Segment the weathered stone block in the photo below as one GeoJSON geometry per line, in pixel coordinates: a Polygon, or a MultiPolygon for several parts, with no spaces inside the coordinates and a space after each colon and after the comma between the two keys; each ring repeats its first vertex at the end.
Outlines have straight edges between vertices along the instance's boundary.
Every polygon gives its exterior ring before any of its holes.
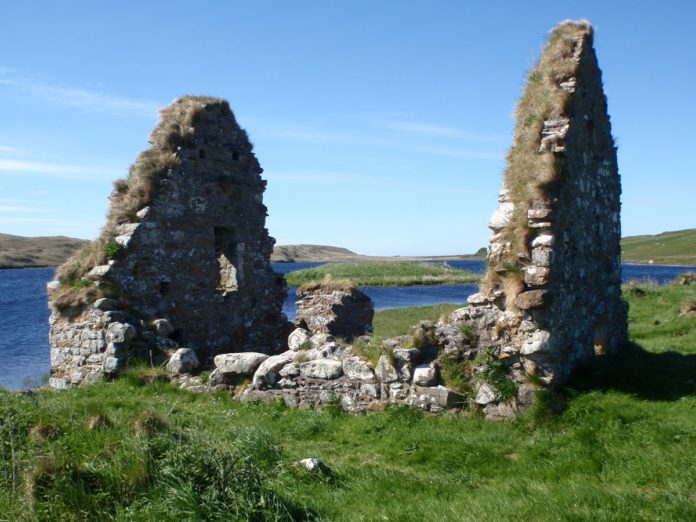
{"type": "Polygon", "coordinates": [[[269,356],[266,354],[255,352],[244,352],[240,353],[219,354],[214,359],[214,363],[217,370],[223,375],[236,375],[241,376],[252,375],[257,369],[269,356]]]}
{"type": "Polygon", "coordinates": [[[306,378],[326,379],[326,380],[339,378],[343,373],[343,365],[340,361],[329,359],[319,359],[307,362],[300,364],[300,375],[306,378]]]}
{"type": "Polygon", "coordinates": [[[375,373],[372,367],[368,362],[363,360],[358,357],[349,357],[343,360],[343,371],[348,379],[358,381],[366,381],[373,382],[375,379],[375,373]]]}
{"type": "Polygon", "coordinates": [[[518,294],[515,298],[514,303],[519,309],[526,310],[534,308],[540,308],[545,306],[548,294],[548,290],[531,290],[518,294]]]}
{"type": "Polygon", "coordinates": [[[172,355],[166,365],[166,369],[169,374],[177,375],[190,372],[199,367],[199,361],[195,351],[189,348],[178,348],[172,355]]]}

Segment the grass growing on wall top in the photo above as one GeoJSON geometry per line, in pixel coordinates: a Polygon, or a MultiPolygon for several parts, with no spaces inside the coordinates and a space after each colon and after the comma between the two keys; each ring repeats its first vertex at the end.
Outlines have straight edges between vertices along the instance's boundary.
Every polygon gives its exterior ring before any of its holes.
{"type": "Polygon", "coordinates": [[[330,263],[316,267],[304,269],[288,273],[285,277],[290,286],[297,286],[320,283],[328,276],[335,280],[348,280],[359,286],[397,286],[443,284],[468,284],[478,282],[479,277],[469,272],[455,269],[446,264],[426,263],[407,261],[366,261],[350,263],[330,263]]]}
{"type": "MultiPolygon", "coordinates": [[[[577,62],[572,58],[578,39],[587,40],[586,46],[592,43],[592,28],[587,22],[565,22],[553,30],[548,43],[542,52],[540,60],[529,72],[526,87],[515,111],[516,123],[512,145],[507,156],[507,164],[504,174],[504,185],[510,192],[511,199],[515,206],[510,224],[504,231],[505,238],[512,246],[510,254],[501,264],[517,265],[518,253],[529,256],[529,242],[532,233],[528,226],[527,212],[535,200],[543,201],[551,184],[557,180],[562,170],[562,160],[552,152],[539,152],[544,121],[566,115],[567,107],[572,95],[558,85],[576,75],[577,62]]],[[[498,280],[492,266],[486,278],[491,282],[498,280]]]]}
{"type": "Polygon", "coordinates": [[[113,240],[120,224],[138,221],[136,213],[152,202],[156,194],[159,177],[178,165],[177,148],[183,145],[193,137],[194,130],[193,125],[197,114],[208,104],[220,104],[223,110],[232,114],[226,101],[217,98],[189,96],[179,98],[171,105],[161,111],[159,123],[150,136],[151,148],[141,152],[132,166],[126,179],[119,179],[114,182],[114,188],[110,197],[110,209],[107,221],[98,238],[83,247],[57,269],[57,279],[63,283],[63,287],[53,300],[59,309],[65,309],[79,307],[93,298],[92,294],[76,289],[74,282],[80,280],[95,266],[106,263],[109,257],[104,250],[113,240]]]}

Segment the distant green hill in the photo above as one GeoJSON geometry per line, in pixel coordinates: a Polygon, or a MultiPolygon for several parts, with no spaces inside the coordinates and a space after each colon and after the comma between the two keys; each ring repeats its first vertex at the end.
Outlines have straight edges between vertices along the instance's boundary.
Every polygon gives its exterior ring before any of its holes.
{"type": "Polygon", "coordinates": [[[653,262],[657,264],[690,265],[696,265],[696,228],[677,231],[666,232],[655,235],[646,235],[625,237],[621,242],[622,262],[646,263],[653,262]]]}

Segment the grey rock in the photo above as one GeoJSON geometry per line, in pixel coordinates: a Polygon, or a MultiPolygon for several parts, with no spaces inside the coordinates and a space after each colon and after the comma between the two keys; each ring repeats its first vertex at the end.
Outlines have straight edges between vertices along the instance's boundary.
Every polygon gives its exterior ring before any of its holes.
{"type": "Polygon", "coordinates": [[[266,354],[255,352],[243,352],[239,353],[218,354],[214,359],[214,365],[219,372],[224,375],[237,375],[239,376],[252,375],[257,369],[269,356],[266,354]]]}
{"type": "Polygon", "coordinates": [[[343,371],[347,378],[351,380],[373,382],[375,379],[375,373],[371,365],[358,357],[349,357],[343,360],[343,371]]]}
{"type": "Polygon", "coordinates": [[[523,343],[520,351],[522,355],[531,355],[539,352],[543,352],[547,350],[550,337],[549,331],[539,330],[533,333],[532,336],[523,343]]]}
{"type": "Polygon", "coordinates": [[[307,362],[300,364],[300,375],[306,378],[326,379],[327,380],[339,378],[343,373],[343,365],[340,361],[329,359],[319,359],[307,362]]]}
{"type": "Polygon", "coordinates": [[[413,363],[417,362],[421,354],[419,349],[413,348],[407,349],[402,348],[398,349],[393,350],[394,359],[397,361],[407,363],[413,363]]]}
{"type": "Polygon", "coordinates": [[[125,362],[125,358],[119,358],[110,356],[106,358],[104,365],[104,373],[114,373],[121,369],[125,362]]]}
{"type": "Polygon", "coordinates": [[[100,265],[93,268],[87,273],[86,278],[92,280],[96,280],[101,279],[107,276],[113,266],[109,264],[100,265]]]}
{"type": "Polygon", "coordinates": [[[301,349],[305,343],[309,342],[311,336],[309,332],[302,328],[297,328],[288,336],[288,348],[291,350],[296,351],[301,349]]]}
{"type": "Polygon", "coordinates": [[[498,400],[498,396],[496,391],[489,383],[483,382],[478,385],[474,401],[480,405],[485,405],[498,400]]]}
{"type": "Polygon", "coordinates": [[[413,383],[418,386],[424,387],[428,387],[436,384],[437,376],[436,369],[429,364],[422,364],[417,366],[414,370],[413,377],[413,383]]]}
{"type": "Polygon", "coordinates": [[[121,323],[115,322],[110,325],[107,331],[107,340],[112,342],[119,343],[127,342],[133,339],[136,335],[136,329],[132,325],[125,323],[121,323]]]}
{"type": "Polygon", "coordinates": [[[466,398],[461,394],[443,386],[431,387],[425,387],[415,386],[412,395],[409,396],[408,403],[421,409],[433,411],[434,409],[438,411],[449,408],[461,408],[465,406],[466,402],[466,398]]]}
{"type": "Polygon", "coordinates": [[[299,376],[300,374],[299,364],[295,363],[289,363],[284,366],[279,370],[279,374],[281,377],[290,378],[299,376]]]}
{"type": "Polygon", "coordinates": [[[96,300],[93,304],[93,308],[98,309],[104,311],[108,311],[119,310],[121,307],[121,303],[117,300],[110,298],[101,298],[96,300]]]}
{"type": "Polygon", "coordinates": [[[158,336],[169,337],[174,331],[174,329],[170,322],[166,319],[157,319],[153,321],[153,327],[158,336]]]}
{"type": "Polygon", "coordinates": [[[382,355],[379,359],[375,371],[376,375],[379,381],[386,383],[396,381],[398,380],[398,376],[397,372],[395,368],[391,363],[386,355],[382,355]]]}
{"type": "Polygon", "coordinates": [[[199,361],[195,351],[189,348],[180,348],[174,352],[167,363],[166,367],[167,373],[175,375],[190,372],[199,367],[199,361]]]}
{"type": "Polygon", "coordinates": [[[320,459],[316,458],[306,458],[297,462],[296,464],[310,472],[324,475],[329,476],[333,474],[330,468],[323,463],[320,459]]]}
{"type": "Polygon", "coordinates": [[[254,374],[252,381],[252,386],[257,389],[274,385],[278,378],[280,370],[285,366],[294,361],[297,356],[297,352],[292,351],[288,351],[284,353],[270,357],[262,362],[254,374]]]}
{"type": "Polygon", "coordinates": [[[310,341],[312,348],[318,348],[324,345],[335,341],[334,337],[328,333],[316,333],[310,336],[310,341]]]}
{"type": "Polygon", "coordinates": [[[504,201],[499,203],[497,208],[492,215],[487,226],[493,230],[500,230],[505,228],[509,224],[513,214],[514,209],[514,205],[512,202],[504,201]]]}

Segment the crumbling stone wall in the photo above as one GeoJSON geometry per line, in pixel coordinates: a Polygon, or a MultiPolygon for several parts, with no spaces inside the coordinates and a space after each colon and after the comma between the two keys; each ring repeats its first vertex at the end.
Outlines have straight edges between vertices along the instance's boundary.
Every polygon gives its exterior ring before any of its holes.
{"type": "Polygon", "coordinates": [[[372,300],[354,284],[347,280],[340,281],[326,281],[320,284],[314,284],[304,285],[297,289],[297,295],[301,298],[298,305],[294,323],[306,329],[313,333],[325,333],[348,339],[371,333],[374,310],[372,300]]]}
{"type": "Polygon", "coordinates": [[[116,182],[107,223],[101,238],[60,268],[58,281],[50,283],[52,386],[61,387],[93,379],[121,368],[130,355],[156,357],[181,345],[193,349],[205,364],[217,353],[254,350],[272,354],[284,344],[288,323],[281,310],[286,291],[285,279],[271,270],[270,257],[274,242],[265,228],[266,207],[261,202],[266,183],[245,131],[239,127],[226,101],[211,98],[183,97],[162,112],[161,121],[151,136],[152,148],[140,155],[127,180],[116,182]],[[115,323],[131,326],[133,335],[117,340],[109,333],[115,323]]]}
{"type": "MultiPolygon", "coordinates": [[[[590,24],[566,22],[555,29],[538,65],[531,72],[528,86],[518,108],[518,120],[499,205],[489,224],[493,232],[488,253],[488,272],[481,292],[470,298],[471,308],[458,313],[454,320],[474,324],[481,344],[494,346],[500,359],[505,361],[511,376],[524,391],[531,381],[551,387],[563,382],[578,364],[587,361],[597,353],[617,352],[626,340],[626,306],[620,297],[620,183],[616,155],[601,77],[593,45],[593,33],[590,24]]],[[[489,402],[494,408],[496,400],[494,392],[489,402]]]]}

